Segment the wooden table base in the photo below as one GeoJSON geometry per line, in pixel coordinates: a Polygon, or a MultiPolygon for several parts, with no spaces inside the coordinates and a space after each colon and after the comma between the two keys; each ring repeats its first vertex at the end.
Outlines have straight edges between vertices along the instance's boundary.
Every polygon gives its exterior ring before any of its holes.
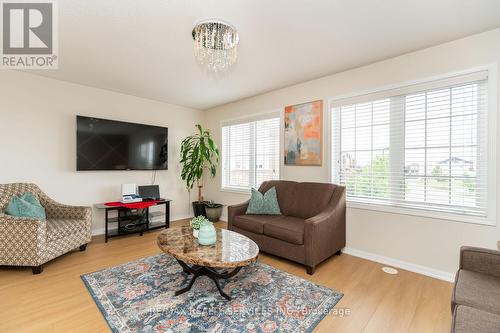
{"type": "Polygon", "coordinates": [[[191,289],[196,279],[201,276],[206,276],[210,278],[215,284],[221,296],[230,301],[231,297],[224,292],[221,287],[219,283],[219,279],[226,279],[230,278],[234,276],[240,271],[241,267],[238,267],[231,271],[226,271],[218,272],[216,269],[209,267],[194,265],[190,266],[182,261],[177,259],[178,263],[182,266],[184,272],[188,274],[194,274],[191,280],[187,286],[175,292],[175,296],[183,294],[191,289]]]}

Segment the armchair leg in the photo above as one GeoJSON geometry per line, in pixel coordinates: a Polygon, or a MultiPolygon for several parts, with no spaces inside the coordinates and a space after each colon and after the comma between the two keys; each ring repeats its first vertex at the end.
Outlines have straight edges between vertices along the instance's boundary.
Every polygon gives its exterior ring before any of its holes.
{"type": "Polygon", "coordinates": [[[43,266],[41,265],[37,266],[33,266],[32,268],[32,272],[34,276],[35,275],[42,273],[43,269],[43,266]]]}
{"type": "Polygon", "coordinates": [[[85,251],[87,246],[87,244],[84,244],[80,246],[79,249],[81,252],[85,251]]]}
{"type": "Polygon", "coordinates": [[[312,275],[314,274],[315,268],[314,266],[306,266],[306,270],[307,274],[312,275]]]}

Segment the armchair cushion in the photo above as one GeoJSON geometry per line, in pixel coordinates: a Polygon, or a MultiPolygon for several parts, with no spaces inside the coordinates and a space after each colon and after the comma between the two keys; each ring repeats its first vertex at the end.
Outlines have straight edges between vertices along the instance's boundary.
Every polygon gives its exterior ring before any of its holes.
{"type": "Polygon", "coordinates": [[[458,305],[464,305],[484,310],[493,313],[500,314],[500,278],[493,276],[462,269],[458,271],[452,299],[452,303],[458,305]]]}
{"type": "Polygon", "coordinates": [[[46,218],[45,210],[40,203],[32,193],[27,192],[20,196],[12,196],[5,210],[5,213],[12,216],[33,218],[43,220],[46,218]]]}
{"type": "Polygon", "coordinates": [[[48,219],[47,222],[47,230],[46,234],[48,243],[62,238],[67,237],[75,233],[85,234],[86,224],[86,220],[61,219],[48,219]]]}
{"type": "Polygon", "coordinates": [[[456,333],[497,333],[500,326],[500,315],[494,314],[476,309],[466,306],[460,305],[455,310],[453,314],[452,325],[451,332],[456,333]]]}
{"type": "Polygon", "coordinates": [[[264,234],[271,237],[290,243],[298,245],[302,245],[304,242],[304,220],[299,218],[288,216],[284,216],[276,220],[267,221],[264,225],[264,234]]]}

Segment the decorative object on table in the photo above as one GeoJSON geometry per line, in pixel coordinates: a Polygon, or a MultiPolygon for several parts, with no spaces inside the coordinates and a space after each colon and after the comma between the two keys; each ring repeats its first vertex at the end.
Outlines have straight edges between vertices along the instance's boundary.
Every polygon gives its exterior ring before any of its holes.
{"type": "Polygon", "coordinates": [[[201,225],[199,230],[198,237],[198,243],[201,245],[211,245],[215,244],[217,239],[217,235],[216,230],[212,222],[203,221],[201,225]]]}
{"type": "Polygon", "coordinates": [[[209,201],[211,202],[206,203],[205,208],[207,217],[210,221],[215,222],[219,221],[220,218],[222,214],[222,211],[223,205],[218,203],[214,203],[214,201],[209,201]]]}
{"type": "Polygon", "coordinates": [[[90,207],[72,206],[61,204],[50,198],[35,184],[22,183],[0,184],[0,212],[4,211],[13,196],[22,196],[27,193],[31,193],[23,197],[32,202],[39,201],[45,212],[45,218],[33,218],[11,216],[6,214],[0,214],[0,265],[15,266],[31,266],[34,275],[42,272],[42,265],[51,260],[73,250],[78,248],[82,251],[86,250],[86,246],[91,240],[91,233],[92,211],[90,207]]]}
{"type": "Polygon", "coordinates": [[[203,185],[203,178],[206,171],[211,178],[215,177],[219,161],[220,152],[217,146],[211,137],[209,130],[203,129],[201,125],[197,124],[196,126],[198,133],[184,139],[181,144],[181,158],[180,162],[182,165],[181,177],[190,192],[196,182],[198,189],[198,200],[192,203],[193,206],[194,216],[206,215],[205,208],[206,202],[203,201],[202,191],[203,185]]]}
{"type": "Polygon", "coordinates": [[[253,188],[251,190],[251,197],[249,201],[247,211],[246,209],[246,214],[269,215],[281,215],[279,204],[277,198],[276,187],[272,187],[263,194],[257,190],[253,188]]]}
{"type": "Polygon", "coordinates": [[[113,332],[152,332],[168,330],[174,332],[247,332],[252,327],[261,332],[312,332],[322,319],[329,315],[343,295],[329,288],[316,284],[270,266],[258,262],[243,268],[237,276],[221,282],[221,287],[235,298],[233,302],[226,301],[219,296],[216,286],[207,278],[198,279],[190,291],[178,296],[174,296],[176,290],[189,281],[190,277],[184,273],[181,267],[173,257],[163,253],[85,275],[81,277],[97,306],[113,332]],[[257,304],[260,308],[273,311],[254,311],[257,304]],[[202,311],[192,311],[192,309],[202,309],[202,311]]]}
{"type": "Polygon", "coordinates": [[[202,224],[206,222],[210,222],[207,218],[201,215],[195,217],[190,221],[190,225],[193,231],[193,236],[196,238],[198,238],[198,233],[200,228],[202,224]]]}
{"type": "Polygon", "coordinates": [[[318,166],[322,166],[322,135],[323,121],[322,117],[323,111],[323,100],[316,101],[285,107],[284,122],[284,156],[286,165],[297,165],[318,166]]]}
{"type": "Polygon", "coordinates": [[[212,19],[199,22],[192,31],[192,36],[194,40],[194,48],[195,56],[199,62],[211,71],[215,73],[227,70],[237,61],[237,46],[239,42],[239,36],[237,31],[234,26],[221,20],[214,20],[212,19]]]}

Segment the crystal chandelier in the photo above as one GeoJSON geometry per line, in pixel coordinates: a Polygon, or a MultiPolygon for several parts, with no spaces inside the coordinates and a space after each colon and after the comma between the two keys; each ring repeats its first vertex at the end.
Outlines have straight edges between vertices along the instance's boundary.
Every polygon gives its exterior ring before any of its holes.
{"type": "Polygon", "coordinates": [[[195,26],[192,32],[192,36],[194,40],[194,53],[199,62],[210,70],[216,73],[226,70],[236,62],[237,58],[237,46],[239,41],[239,37],[238,33],[234,27],[228,23],[218,20],[207,20],[199,23],[195,26]]]}

